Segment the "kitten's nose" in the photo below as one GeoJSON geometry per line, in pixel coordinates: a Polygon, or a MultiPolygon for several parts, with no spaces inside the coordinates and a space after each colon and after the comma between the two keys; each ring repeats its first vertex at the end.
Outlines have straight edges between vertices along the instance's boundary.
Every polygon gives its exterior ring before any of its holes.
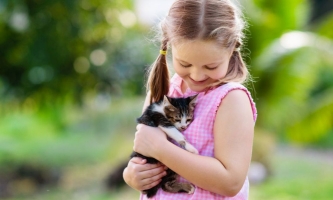
{"type": "Polygon", "coordinates": [[[182,131],[186,129],[186,126],[182,126],[181,129],[182,131]]]}

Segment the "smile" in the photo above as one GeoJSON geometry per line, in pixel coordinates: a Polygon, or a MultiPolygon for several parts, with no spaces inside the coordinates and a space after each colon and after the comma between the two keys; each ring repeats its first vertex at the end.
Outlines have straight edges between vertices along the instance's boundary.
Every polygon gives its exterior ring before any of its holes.
{"type": "Polygon", "coordinates": [[[189,77],[189,78],[193,84],[197,85],[201,85],[205,83],[208,79],[207,79],[200,81],[196,81],[189,77]]]}

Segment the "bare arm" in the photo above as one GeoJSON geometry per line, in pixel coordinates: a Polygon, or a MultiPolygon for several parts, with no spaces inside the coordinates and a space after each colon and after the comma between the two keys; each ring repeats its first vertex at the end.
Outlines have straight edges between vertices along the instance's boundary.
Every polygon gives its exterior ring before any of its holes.
{"type": "MultiPolygon", "coordinates": [[[[146,154],[159,160],[171,169],[199,187],[218,194],[228,196],[233,196],[237,194],[243,186],[247,173],[251,158],[254,129],[254,121],[251,106],[247,94],[239,90],[233,90],[224,99],[219,108],[216,117],[214,127],[214,138],[215,158],[192,154],[176,146],[169,142],[165,138],[156,136],[159,131],[155,129],[154,134],[150,134],[151,141],[147,141],[146,145],[150,144],[150,148],[142,149],[138,146],[134,145],[135,151],[146,154]]],[[[140,125],[136,134],[138,135],[144,132],[154,132],[145,127],[143,132],[139,130],[144,127],[140,125]]],[[[137,143],[142,142],[140,136],[136,136],[137,143]]],[[[147,135],[145,135],[145,140],[147,140],[147,135]]]]}

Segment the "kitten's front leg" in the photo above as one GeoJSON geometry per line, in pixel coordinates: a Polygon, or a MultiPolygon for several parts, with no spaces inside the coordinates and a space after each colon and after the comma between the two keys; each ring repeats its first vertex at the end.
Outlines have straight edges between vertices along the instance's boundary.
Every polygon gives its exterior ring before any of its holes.
{"type": "Polygon", "coordinates": [[[159,128],[165,132],[168,136],[169,137],[173,139],[179,144],[183,147],[188,151],[195,154],[198,154],[198,151],[194,146],[187,142],[183,134],[178,130],[174,127],[165,127],[159,126],[159,128]]]}

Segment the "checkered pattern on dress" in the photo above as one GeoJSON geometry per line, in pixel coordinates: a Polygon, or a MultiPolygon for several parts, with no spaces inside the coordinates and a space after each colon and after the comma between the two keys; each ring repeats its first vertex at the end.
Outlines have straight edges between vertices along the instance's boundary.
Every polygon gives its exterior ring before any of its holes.
{"type": "MultiPolygon", "coordinates": [[[[253,100],[249,91],[241,84],[232,82],[221,86],[207,92],[202,92],[198,94],[197,102],[194,113],[194,120],[187,129],[183,132],[188,142],[198,149],[200,155],[214,157],[214,148],[213,127],[217,110],[226,95],[233,90],[242,90],[248,95],[252,108],[254,122],[257,117],[257,113],[254,101],[253,100]]],[[[249,191],[249,182],[247,177],[243,186],[237,195],[233,197],[222,196],[215,193],[210,192],[199,187],[196,187],[194,193],[190,195],[185,193],[172,193],[166,192],[161,189],[159,189],[156,195],[151,199],[158,200],[207,200],[205,199],[214,200],[247,200],[249,191]]],[[[171,80],[170,90],[168,95],[172,97],[185,97],[194,95],[199,93],[194,92],[189,89],[184,93],[181,92],[181,84],[182,80],[176,73],[171,80]]],[[[188,182],[183,178],[179,176],[178,180],[182,182],[188,182]]],[[[139,198],[143,200],[149,199],[143,194],[139,198]]]]}

